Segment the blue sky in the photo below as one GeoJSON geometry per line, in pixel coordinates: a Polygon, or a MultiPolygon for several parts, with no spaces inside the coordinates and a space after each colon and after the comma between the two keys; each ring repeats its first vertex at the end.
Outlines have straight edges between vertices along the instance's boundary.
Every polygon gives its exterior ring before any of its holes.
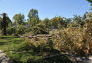
{"type": "Polygon", "coordinates": [[[78,15],[83,15],[87,10],[88,12],[90,8],[90,4],[85,0],[0,0],[0,13],[6,12],[11,19],[15,14],[20,13],[24,14],[26,17],[27,19],[27,15],[29,11],[29,10],[33,8],[38,10],[39,12],[39,17],[42,19],[47,18],[51,18],[55,16],[59,16],[68,17],[66,18],[72,17],[72,16],[77,14],[78,15]]]}

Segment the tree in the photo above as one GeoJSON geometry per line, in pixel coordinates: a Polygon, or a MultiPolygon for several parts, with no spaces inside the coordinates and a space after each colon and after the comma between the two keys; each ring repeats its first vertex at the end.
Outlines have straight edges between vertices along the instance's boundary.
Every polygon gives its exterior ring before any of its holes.
{"type": "Polygon", "coordinates": [[[83,39],[84,42],[84,47],[86,47],[88,51],[88,53],[92,53],[92,12],[90,12],[86,14],[85,27],[86,27],[84,37],[83,36],[84,40],[83,39]]]}
{"type": "Polygon", "coordinates": [[[24,15],[22,14],[16,14],[13,18],[15,22],[15,24],[20,25],[24,23],[24,15]]]}
{"type": "MultiPolygon", "coordinates": [[[[91,4],[89,5],[92,6],[92,0],[85,0],[87,1],[91,4]]],[[[92,8],[91,7],[91,9],[92,9],[92,8]]]]}
{"type": "Polygon", "coordinates": [[[84,21],[83,21],[81,16],[74,15],[73,21],[81,27],[83,27],[84,23],[84,21]]]}
{"type": "Polygon", "coordinates": [[[39,23],[38,10],[34,9],[32,9],[29,11],[28,18],[29,25],[33,26],[38,23],[39,23]]]}
{"type": "Polygon", "coordinates": [[[64,20],[67,24],[71,23],[72,19],[70,18],[64,18],[64,20]]]}
{"type": "Polygon", "coordinates": [[[11,24],[11,21],[5,12],[4,14],[3,12],[3,18],[1,18],[0,25],[3,35],[7,35],[7,29],[9,25],[10,22],[11,24]]]}
{"type": "Polygon", "coordinates": [[[40,22],[40,23],[32,27],[31,29],[34,35],[35,33],[35,35],[38,34],[48,34],[49,33],[48,30],[42,22],[40,22]]]}
{"type": "Polygon", "coordinates": [[[82,20],[84,20],[85,21],[87,17],[88,12],[85,12],[82,18],[82,20]]]}
{"type": "Polygon", "coordinates": [[[51,25],[52,29],[62,28],[60,27],[65,26],[65,22],[63,21],[63,17],[62,19],[59,15],[59,17],[55,17],[51,19],[51,25]]]}
{"type": "Polygon", "coordinates": [[[46,17],[43,21],[43,24],[45,24],[45,27],[49,29],[51,28],[51,21],[47,18],[46,17]]]}
{"type": "Polygon", "coordinates": [[[91,3],[92,3],[92,0],[86,0],[91,3]]]}

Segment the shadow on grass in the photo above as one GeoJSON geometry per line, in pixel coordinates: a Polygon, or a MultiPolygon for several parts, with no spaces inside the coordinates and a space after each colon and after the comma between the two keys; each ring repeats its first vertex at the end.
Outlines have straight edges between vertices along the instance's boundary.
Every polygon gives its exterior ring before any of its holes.
{"type": "Polygon", "coordinates": [[[22,40],[12,40],[11,42],[14,44],[18,44],[24,41],[22,40]]]}
{"type": "Polygon", "coordinates": [[[72,61],[70,61],[68,57],[64,55],[53,55],[55,56],[50,56],[40,59],[36,60],[30,59],[26,62],[28,63],[72,63],[72,61]]]}
{"type": "Polygon", "coordinates": [[[72,63],[68,57],[64,55],[62,55],[59,51],[55,49],[45,48],[46,47],[42,48],[33,46],[30,46],[26,44],[27,45],[23,45],[19,47],[16,51],[15,50],[12,56],[11,54],[11,58],[13,61],[13,63],[72,63]],[[22,61],[20,60],[22,57],[23,60],[22,61]],[[35,57],[35,58],[34,59],[34,57],[35,57]],[[24,61],[26,62],[23,62],[24,61]]]}
{"type": "Polygon", "coordinates": [[[0,42],[0,45],[4,45],[9,44],[8,42],[0,42]]]}
{"type": "Polygon", "coordinates": [[[0,36],[0,39],[13,39],[18,37],[12,36],[0,36]]]}

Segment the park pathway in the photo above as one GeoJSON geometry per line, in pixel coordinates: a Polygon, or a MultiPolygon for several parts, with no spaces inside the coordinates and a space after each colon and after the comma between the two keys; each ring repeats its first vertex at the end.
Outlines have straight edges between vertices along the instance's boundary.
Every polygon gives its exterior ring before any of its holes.
{"type": "Polygon", "coordinates": [[[91,57],[90,55],[89,60],[85,60],[82,62],[79,63],[92,63],[92,55],[91,57]]]}
{"type": "Polygon", "coordinates": [[[89,56],[88,59],[84,59],[83,61],[80,57],[75,57],[77,60],[77,62],[73,62],[76,63],[92,63],[92,56],[89,56]],[[78,60],[79,60],[80,61],[78,61],[78,60]]]}
{"type": "Polygon", "coordinates": [[[0,51],[0,63],[11,63],[10,60],[5,53],[1,50],[0,51]]]}

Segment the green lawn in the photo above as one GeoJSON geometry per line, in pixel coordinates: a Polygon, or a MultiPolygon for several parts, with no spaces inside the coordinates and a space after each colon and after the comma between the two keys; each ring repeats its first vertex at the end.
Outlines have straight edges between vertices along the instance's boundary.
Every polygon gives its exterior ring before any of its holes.
{"type": "MultiPolygon", "coordinates": [[[[52,50],[47,48],[49,50],[47,52],[45,51],[46,49],[45,47],[43,50],[41,45],[40,47],[28,46],[30,45],[26,43],[28,42],[24,42],[26,41],[22,38],[18,38],[13,36],[0,36],[0,50],[4,51],[7,55],[8,57],[9,55],[9,59],[10,58],[15,61],[12,63],[29,63],[27,61],[30,59],[36,62],[33,63],[39,63],[39,59],[41,59],[40,63],[45,60],[42,60],[43,58],[42,59],[43,53],[47,53],[48,54],[48,53],[52,54],[54,54],[52,53],[57,54],[53,52],[53,48],[52,50]],[[42,51],[40,50],[42,49],[42,51]]],[[[63,56],[63,59],[62,57],[61,55],[61,59],[59,56],[57,60],[57,62],[59,58],[59,61],[64,61],[64,60],[67,61],[69,62],[67,63],[69,63],[70,60],[66,57],[63,56]],[[65,58],[67,59],[65,60],[64,58],[65,58]]],[[[55,62],[57,57],[53,58],[55,59],[51,58],[45,61],[51,60],[49,61],[53,60],[51,61],[55,60],[55,62]]],[[[50,61],[49,63],[51,63],[50,61]]]]}
{"type": "Polygon", "coordinates": [[[13,36],[0,36],[0,50],[2,50],[6,52],[14,50],[18,47],[23,43],[24,43],[24,40],[21,38],[17,38],[13,36]]]}
{"type": "Polygon", "coordinates": [[[22,63],[26,63],[26,61],[30,58],[34,59],[38,59],[42,57],[40,56],[35,55],[33,51],[31,49],[30,50],[26,44],[25,40],[23,38],[19,38],[12,36],[0,36],[0,50],[4,51],[10,58],[15,60],[18,61],[17,63],[19,62],[20,63],[19,61],[24,62],[22,63]]]}

